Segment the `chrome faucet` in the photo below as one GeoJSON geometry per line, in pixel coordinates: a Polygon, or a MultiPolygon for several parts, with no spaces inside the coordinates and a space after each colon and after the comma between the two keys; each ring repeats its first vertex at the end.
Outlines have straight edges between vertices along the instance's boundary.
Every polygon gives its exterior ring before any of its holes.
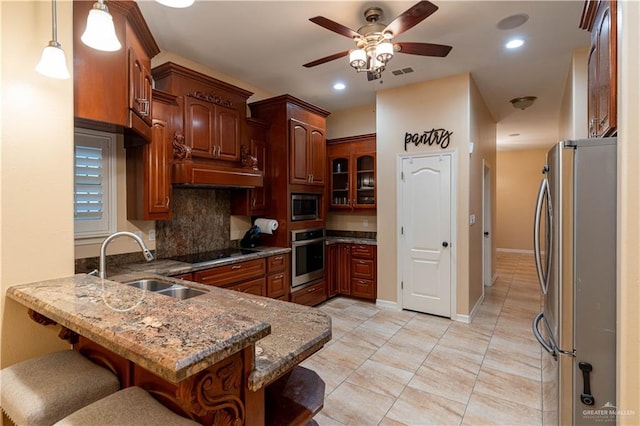
{"type": "Polygon", "coordinates": [[[154,260],[154,257],[150,250],[147,248],[142,238],[135,234],[130,232],[123,231],[117,232],[110,235],[104,240],[101,246],[100,255],[99,274],[100,278],[107,279],[106,268],[106,249],[108,244],[114,239],[121,236],[127,236],[133,238],[138,244],[142,250],[146,260],[150,261],[154,260]]]}

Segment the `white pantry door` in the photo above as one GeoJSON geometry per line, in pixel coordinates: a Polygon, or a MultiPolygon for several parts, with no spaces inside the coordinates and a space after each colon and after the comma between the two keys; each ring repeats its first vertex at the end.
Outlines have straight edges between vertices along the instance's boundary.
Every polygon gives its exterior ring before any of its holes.
{"type": "Polygon", "coordinates": [[[451,189],[452,185],[451,174],[452,155],[448,154],[437,155],[406,158],[402,160],[401,203],[400,216],[402,231],[400,238],[400,255],[401,275],[403,284],[402,291],[403,308],[451,318],[451,189]]]}

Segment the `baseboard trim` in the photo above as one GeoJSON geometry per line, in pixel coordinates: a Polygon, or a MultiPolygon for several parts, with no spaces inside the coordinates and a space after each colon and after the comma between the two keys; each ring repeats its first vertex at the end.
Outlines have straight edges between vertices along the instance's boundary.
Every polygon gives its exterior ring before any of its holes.
{"type": "Polygon", "coordinates": [[[498,277],[497,271],[492,277],[489,284],[485,285],[486,288],[490,287],[494,284],[498,277]]]}
{"type": "Polygon", "coordinates": [[[470,314],[468,315],[457,314],[456,317],[456,321],[457,321],[468,324],[471,323],[476,314],[484,300],[484,295],[482,295],[477,301],[474,306],[470,314]]]}
{"type": "Polygon", "coordinates": [[[497,247],[496,252],[509,253],[528,254],[533,254],[533,250],[516,249],[504,248],[498,248],[497,247]]]}
{"type": "Polygon", "coordinates": [[[376,305],[381,307],[398,311],[402,310],[398,303],[396,302],[388,301],[380,299],[376,299],[376,305]]]}

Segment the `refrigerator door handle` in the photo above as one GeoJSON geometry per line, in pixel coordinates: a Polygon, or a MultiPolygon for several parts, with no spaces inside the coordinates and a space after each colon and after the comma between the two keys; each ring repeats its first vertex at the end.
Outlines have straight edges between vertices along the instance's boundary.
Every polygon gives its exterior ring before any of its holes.
{"type": "Polygon", "coordinates": [[[551,241],[552,235],[551,230],[552,222],[551,212],[548,180],[545,177],[541,182],[536,202],[534,218],[534,254],[537,274],[542,293],[545,295],[548,293],[548,283],[551,266],[551,241]],[[547,202],[546,217],[547,221],[545,225],[546,235],[546,264],[543,270],[540,242],[540,228],[545,198],[547,202]]]}
{"type": "Polygon", "coordinates": [[[539,330],[539,324],[541,320],[542,320],[544,316],[544,312],[539,312],[541,313],[537,314],[533,321],[532,326],[533,333],[537,340],[544,349],[555,357],[556,357],[556,352],[551,344],[545,341],[541,334],[539,330]]]}

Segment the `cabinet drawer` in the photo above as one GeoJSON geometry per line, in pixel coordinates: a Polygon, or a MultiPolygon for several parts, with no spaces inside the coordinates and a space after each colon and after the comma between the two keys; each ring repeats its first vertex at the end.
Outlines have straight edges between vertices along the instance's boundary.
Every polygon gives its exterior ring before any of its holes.
{"type": "Polygon", "coordinates": [[[277,298],[285,295],[288,289],[289,285],[289,280],[286,271],[267,276],[267,296],[273,298],[277,298]]]}
{"type": "Polygon", "coordinates": [[[326,300],[327,299],[326,288],[326,284],[324,279],[323,279],[312,285],[296,291],[291,293],[291,302],[310,306],[314,306],[326,300]]]}
{"type": "Polygon", "coordinates": [[[376,295],[376,289],[373,280],[366,279],[352,278],[351,283],[351,295],[355,297],[367,298],[368,299],[375,299],[376,295]]]}
{"type": "Polygon", "coordinates": [[[267,270],[269,274],[280,272],[287,270],[287,266],[289,263],[289,254],[284,254],[280,255],[271,256],[267,258],[267,270]]]}
{"type": "Polygon", "coordinates": [[[354,257],[366,259],[374,259],[375,251],[376,246],[359,244],[360,245],[351,245],[351,256],[354,257]]]}
{"type": "Polygon", "coordinates": [[[234,283],[265,275],[266,267],[265,259],[260,259],[209,269],[207,270],[194,272],[194,281],[208,285],[221,286],[225,286],[234,283]]]}
{"type": "Polygon", "coordinates": [[[243,292],[260,296],[265,296],[265,279],[264,277],[233,285],[227,288],[236,291],[243,292]]]}
{"type": "Polygon", "coordinates": [[[355,278],[361,278],[373,280],[375,277],[375,264],[373,260],[351,258],[351,276],[355,278]]]}

